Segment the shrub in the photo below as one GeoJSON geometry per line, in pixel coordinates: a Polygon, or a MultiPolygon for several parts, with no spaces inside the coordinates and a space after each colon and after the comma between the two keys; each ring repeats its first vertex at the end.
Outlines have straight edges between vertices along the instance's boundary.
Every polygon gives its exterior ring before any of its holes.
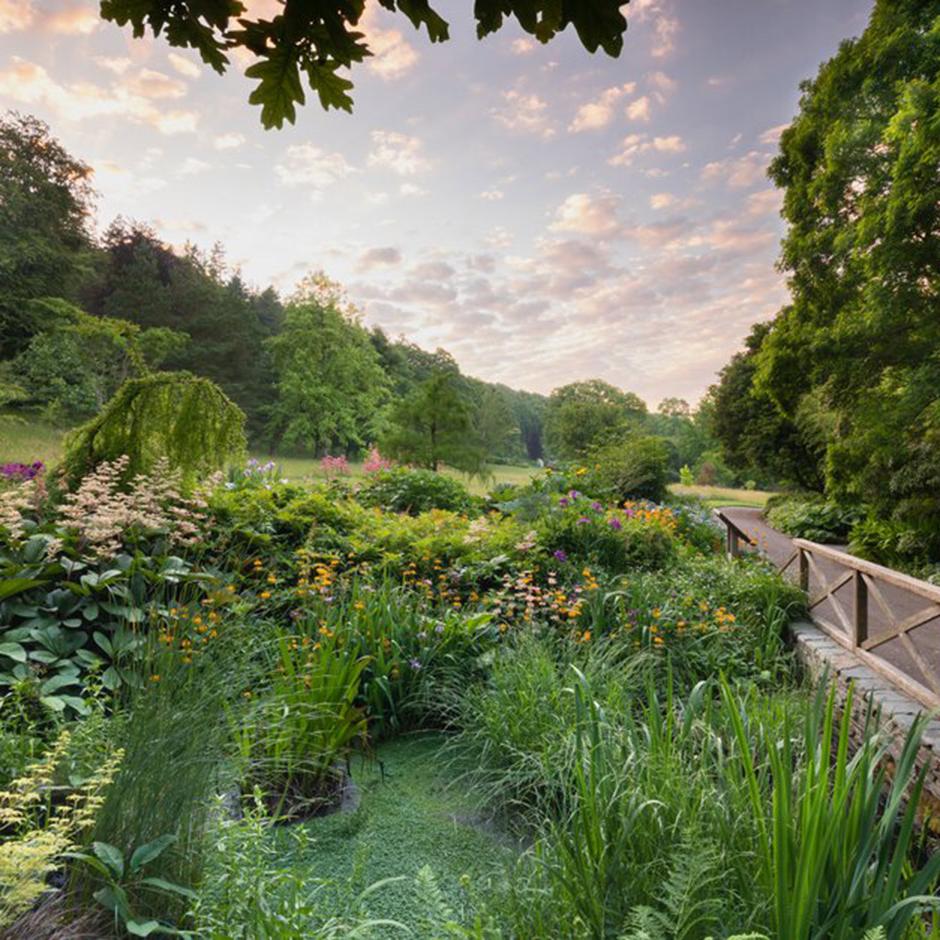
{"type": "Polygon", "coordinates": [[[408,513],[414,515],[433,509],[440,509],[458,512],[468,512],[474,510],[475,504],[470,492],[458,481],[444,474],[428,470],[401,468],[395,468],[382,471],[374,475],[360,487],[356,497],[362,504],[368,506],[377,506],[388,511],[408,513]]]}
{"type": "Polygon", "coordinates": [[[861,513],[856,508],[839,505],[816,495],[801,495],[785,494],[775,496],[768,500],[766,515],[771,525],[791,536],[823,543],[845,543],[853,527],[860,519],[861,513]]]}
{"type": "Polygon", "coordinates": [[[589,499],[577,490],[571,490],[568,494],[557,499],[551,510],[544,515],[537,525],[539,543],[554,553],[558,560],[563,556],[601,566],[609,572],[620,573],[636,568],[662,568],[675,556],[677,545],[674,536],[676,522],[670,510],[653,505],[628,503],[623,509],[606,509],[599,501],[589,499]]]}
{"type": "Polygon", "coordinates": [[[627,499],[645,499],[655,502],[661,502],[665,496],[668,479],[668,448],[661,438],[650,436],[631,435],[626,440],[607,443],[593,449],[585,460],[591,469],[582,481],[583,488],[593,496],[620,503],[627,499]]]}
{"type": "Polygon", "coordinates": [[[916,572],[927,567],[940,556],[940,536],[933,525],[928,522],[919,524],[891,519],[883,519],[871,516],[858,520],[853,526],[849,536],[849,549],[853,554],[889,566],[916,572]]]}

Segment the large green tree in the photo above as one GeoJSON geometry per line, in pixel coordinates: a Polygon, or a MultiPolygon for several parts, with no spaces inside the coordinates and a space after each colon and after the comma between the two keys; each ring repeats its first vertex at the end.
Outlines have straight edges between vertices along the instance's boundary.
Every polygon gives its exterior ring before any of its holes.
{"type": "Polygon", "coordinates": [[[0,287],[0,358],[9,358],[23,349],[30,339],[47,325],[46,310],[29,305],[32,300],[49,297],[73,298],[91,259],[89,221],[92,208],[91,167],[72,157],[52,135],[47,125],[33,117],[10,113],[0,117],[0,287]]]}
{"type": "Polygon", "coordinates": [[[785,190],[784,213],[788,226],[781,262],[790,277],[792,302],[775,321],[758,358],[755,382],[805,433],[826,436],[825,473],[828,490],[838,497],[868,501],[887,513],[940,522],[940,499],[935,483],[940,473],[940,318],[937,313],[940,300],[940,5],[934,0],[877,0],[863,35],[847,43],[804,85],[799,114],[781,138],[781,153],[771,166],[772,178],[785,190]]]}
{"type": "Polygon", "coordinates": [[[314,452],[349,452],[361,448],[377,437],[381,427],[382,409],[388,398],[388,383],[368,334],[358,321],[355,310],[348,305],[338,285],[321,276],[316,276],[303,283],[285,310],[281,331],[268,341],[276,376],[277,398],[269,413],[271,428],[276,440],[290,448],[314,452]]]}
{"type": "Polygon", "coordinates": [[[415,391],[395,405],[391,411],[388,429],[381,442],[383,452],[400,461],[436,471],[445,464],[470,474],[482,474],[485,470],[486,450],[474,428],[472,410],[466,397],[461,391],[458,375],[451,371],[439,371],[420,384],[415,391]]]}
{"type": "Polygon", "coordinates": [[[572,459],[584,456],[592,447],[613,436],[625,434],[643,422],[648,414],[646,404],[635,393],[623,391],[603,381],[596,379],[568,384],[556,389],[550,395],[546,417],[546,430],[549,447],[556,456],[572,459]]]}
{"type": "MultiPolygon", "coordinates": [[[[324,108],[352,109],[352,82],[338,72],[372,55],[365,36],[358,28],[367,0],[283,0],[281,10],[268,20],[252,14],[240,0],[101,0],[101,16],[122,26],[131,25],[134,35],[141,38],[148,30],[156,36],[164,34],[171,45],[195,48],[206,63],[221,74],[229,67],[231,52],[247,53],[257,60],[246,69],[246,75],[257,83],[249,102],[262,106],[261,118],[265,127],[280,126],[296,119],[296,106],[305,104],[304,77],[324,108]]],[[[473,10],[480,39],[498,30],[506,18],[514,18],[523,30],[545,43],[572,24],[582,44],[593,53],[600,47],[612,57],[620,54],[627,25],[621,0],[475,0],[473,10]]],[[[449,39],[449,25],[427,0],[377,0],[385,9],[405,15],[416,29],[424,27],[431,42],[441,42],[449,39]]]]}

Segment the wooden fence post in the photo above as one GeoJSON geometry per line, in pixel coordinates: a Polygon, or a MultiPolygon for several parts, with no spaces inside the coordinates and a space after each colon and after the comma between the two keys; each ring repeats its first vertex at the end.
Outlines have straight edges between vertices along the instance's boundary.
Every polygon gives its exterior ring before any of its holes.
{"type": "Polygon", "coordinates": [[[809,567],[806,550],[801,547],[798,549],[799,555],[799,583],[800,587],[804,592],[808,592],[809,586],[809,567]]]}
{"type": "Polygon", "coordinates": [[[854,627],[853,646],[859,647],[868,637],[868,589],[861,571],[855,569],[854,576],[854,627]]]}
{"type": "Polygon", "coordinates": [[[739,547],[739,543],[737,531],[731,523],[727,521],[727,549],[728,555],[732,558],[738,557],[740,552],[739,547]]]}

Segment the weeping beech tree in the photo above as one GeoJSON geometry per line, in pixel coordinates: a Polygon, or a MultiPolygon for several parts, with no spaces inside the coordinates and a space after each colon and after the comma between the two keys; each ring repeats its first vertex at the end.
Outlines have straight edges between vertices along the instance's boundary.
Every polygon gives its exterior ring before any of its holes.
{"type": "Polygon", "coordinates": [[[74,483],[104,461],[110,461],[126,454],[128,459],[127,478],[151,470],[160,458],[166,458],[189,482],[223,468],[227,461],[240,458],[245,452],[245,415],[213,381],[185,372],[158,372],[126,381],[97,416],[75,430],[67,438],[64,465],[67,480],[74,483]]]}

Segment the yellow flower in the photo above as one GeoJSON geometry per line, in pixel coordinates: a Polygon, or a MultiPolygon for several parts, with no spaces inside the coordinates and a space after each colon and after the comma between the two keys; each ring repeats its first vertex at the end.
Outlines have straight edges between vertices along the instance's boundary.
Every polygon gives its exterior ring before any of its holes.
{"type": "Polygon", "coordinates": [[[360,601],[356,601],[353,606],[357,610],[364,610],[365,606],[364,602],[360,601]]]}
{"type": "Polygon", "coordinates": [[[150,676],[150,681],[153,682],[159,682],[161,678],[160,674],[154,674],[150,676]]]}
{"type": "Polygon", "coordinates": [[[266,600],[270,598],[272,594],[268,591],[262,591],[259,595],[259,596],[262,600],[266,600]]]}
{"type": "Polygon", "coordinates": [[[275,575],[271,574],[267,576],[267,582],[270,584],[275,584],[277,583],[277,579],[275,575]]]}

